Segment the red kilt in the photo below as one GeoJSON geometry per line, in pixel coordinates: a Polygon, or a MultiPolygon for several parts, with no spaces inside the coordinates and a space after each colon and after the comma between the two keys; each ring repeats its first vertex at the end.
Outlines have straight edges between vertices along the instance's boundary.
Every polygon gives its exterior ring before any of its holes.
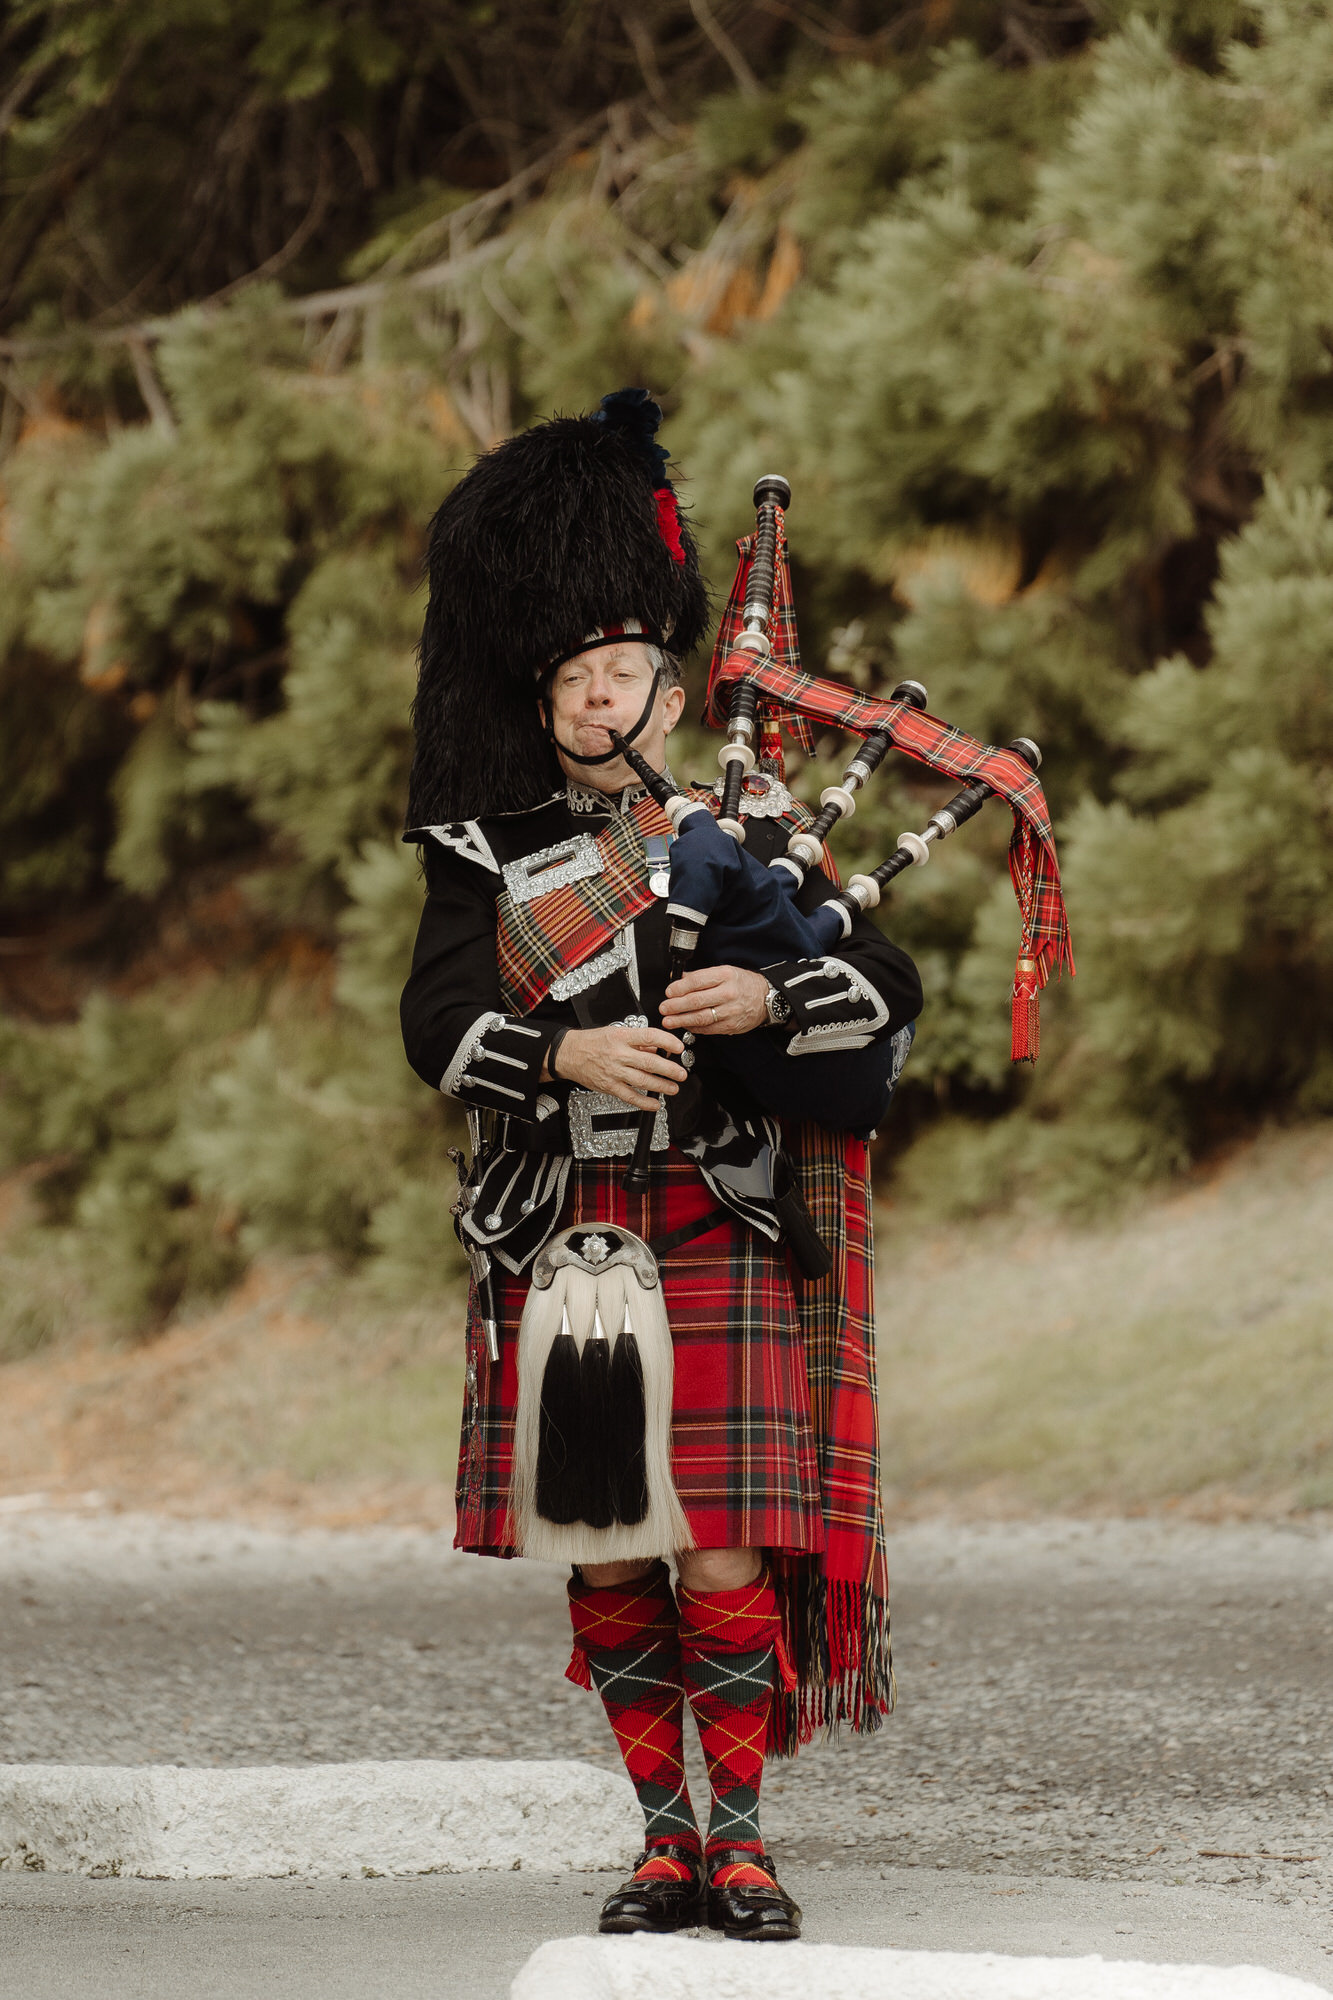
{"type": "MultiPolygon", "coordinates": [[[[785,1253],[734,1218],[665,1254],[660,1267],[674,1350],[672,1457],[676,1487],[699,1548],[754,1547],[794,1555],[819,1553],[824,1547],[824,1526],[804,1340],[785,1253]]],[[[468,1322],[468,1377],[458,1481],[456,1546],[470,1551],[512,1555],[505,1532],[515,1413],[517,1328],[529,1287],[495,1266],[501,1361],[491,1365],[473,1299],[468,1322]]],[[[624,1161],[574,1161],[561,1227],[581,1222],[623,1226],[648,1241],[705,1216],[717,1202],[694,1165],[674,1150],[654,1163],[652,1188],[642,1197],[623,1192],[624,1161]]]]}

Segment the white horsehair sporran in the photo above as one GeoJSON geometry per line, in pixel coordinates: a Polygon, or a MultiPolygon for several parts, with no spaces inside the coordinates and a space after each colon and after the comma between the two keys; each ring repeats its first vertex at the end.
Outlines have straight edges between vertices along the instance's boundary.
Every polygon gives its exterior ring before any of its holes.
{"type": "Polygon", "coordinates": [[[674,1356],[657,1260],[646,1242],[620,1226],[577,1224],[558,1231],[537,1255],[518,1334],[517,1397],[509,1531],[513,1545],[528,1557],[582,1563],[664,1556],[693,1546],[693,1535],[672,1478],[670,1454],[674,1356]]]}

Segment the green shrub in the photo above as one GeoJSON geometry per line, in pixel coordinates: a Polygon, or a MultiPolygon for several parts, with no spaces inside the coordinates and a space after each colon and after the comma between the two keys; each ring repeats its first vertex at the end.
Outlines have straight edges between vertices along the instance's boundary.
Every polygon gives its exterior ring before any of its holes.
{"type": "MultiPolygon", "coordinates": [[[[458,1267],[447,1224],[449,1115],[405,1070],[394,1018],[421,886],[399,843],[424,533],[433,508],[478,449],[520,423],[637,377],[664,393],[715,582],[725,587],[756,474],[780,465],[795,486],[789,524],[806,659],[872,689],[919,677],[938,712],[986,738],[1038,735],[1061,840],[1080,979],[1045,999],[1045,1051],[1035,1075],[1010,1067],[1006,1005],[1017,933],[998,807],[899,887],[884,919],[921,962],[929,1000],[900,1100],[911,1187],[972,1211],[1022,1194],[1084,1213],[1262,1120],[1333,1104],[1333,695],[1327,633],[1332,602],[1333,9],[1326,0],[1181,0],[1051,41],[1048,61],[1021,63],[984,11],[966,41],[823,56],[780,35],[751,53],[763,74],[722,97],[705,61],[674,117],[626,110],[590,145],[484,212],[432,170],[401,175],[341,254],[358,282],[413,271],[414,282],[301,320],[271,283],[154,324],[137,353],[87,341],[12,357],[0,434],[0,903],[8,933],[65,936],[60,1023],[5,1025],[0,1134],[11,1163],[30,1165],[53,1255],[77,1250],[110,1317],[147,1326],[266,1247],[322,1251],[400,1291],[458,1267]],[[206,937],[208,898],[231,889],[227,935],[206,937]],[[457,266],[429,276],[462,230],[457,266]]],[[[343,133],[403,74],[331,20],[302,26],[263,90],[353,91],[343,133]]],[[[848,866],[877,860],[946,790],[897,759],[839,841],[848,866]]],[[[52,270],[86,252],[57,231],[23,280],[37,331],[58,325],[52,270]]],[[[60,105],[19,126],[14,187],[71,143],[60,105]]],[[[793,781],[809,796],[840,769],[842,747],[829,739],[793,781]]],[[[144,47],[147,76],[181,26],[172,13],[144,47]]],[[[145,130],[180,132],[171,108],[144,99],[145,130]]]]}

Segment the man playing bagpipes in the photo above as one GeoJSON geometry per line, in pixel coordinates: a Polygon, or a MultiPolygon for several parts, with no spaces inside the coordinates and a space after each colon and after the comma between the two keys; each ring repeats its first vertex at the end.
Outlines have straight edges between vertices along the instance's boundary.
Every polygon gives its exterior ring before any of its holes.
{"type": "MultiPolygon", "coordinates": [[[[641,391],[621,391],[592,416],[551,420],[494,448],[454,489],[433,521],[407,838],[422,845],[428,894],[401,1011],[406,1049],[416,1073],[465,1108],[472,1142],[455,1220],[473,1267],[455,1543],[469,1551],[570,1561],[574,1678],[600,1693],[646,1819],[645,1853],[600,1916],[603,1931],[669,1930],[706,1921],[736,1937],[795,1938],[801,1915],[777,1882],[757,1818],[764,1755],[793,1752],[820,1726],[874,1730],[893,1702],[875,1391],[867,1135],[895,1082],[923,996],[912,961],[862,915],[839,920],[837,946],[757,964],[701,962],[671,978],[673,821],[641,773],[666,797],[667,739],[684,706],[677,662],[703,637],[709,609],[695,549],[653,440],[660,414],[641,391]],[[696,1718],[713,1795],[702,1832],[685,1785],[681,1733],[686,1700],[696,1718]]],[[[812,817],[774,783],[742,788],[746,869],[762,869],[812,817]]],[[[787,896],[799,924],[837,891],[815,865],[787,896]]]]}

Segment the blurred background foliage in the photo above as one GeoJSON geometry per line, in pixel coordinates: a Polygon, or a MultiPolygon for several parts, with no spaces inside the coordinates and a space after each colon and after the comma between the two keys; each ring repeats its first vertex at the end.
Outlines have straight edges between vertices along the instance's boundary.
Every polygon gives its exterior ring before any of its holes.
{"type": "MultiPolygon", "coordinates": [[[[402,1062],[395,1013],[421,896],[401,826],[425,523],[475,453],[522,424],[636,381],[661,395],[715,585],[724,594],[755,475],[777,465],[793,479],[789,530],[806,662],[872,689],[920,677],[935,711],[982,737],[1042,740],[1081,976],[1046,996],[1044,1057],[1034,1074],[1009,1066],[1007,998],[1017,929],[997,809],[903,885],[885,919],[921,962],[929,1001],[888,1142],[905,1189],[960,1214],[1027,1197],[1087,1213],[1271,1118],[1333,1113],[1333,7],[1328,0],[929,0],[923,5],[564,0],[439,8],[418,0],[144,0],[11,0],[0,12],[0,1149],[36,1208],[0,1323],[4,1351],[31,1349],[60,1328],[71,1271],[108,1324],[145,1332],[271,1247],[331,1253],[388,1296],[417,1296],[453,1275],[447,1117],[402,1062]]],[[[879,858],[945,794],[898,759],[837,846],[844,867],[879,858]]],[[[796,782],[815,794],[847,747],[830,740],[796,782]]],[[[675,762],[703,775],[713,750],[696,731],[675,762]]]]}

